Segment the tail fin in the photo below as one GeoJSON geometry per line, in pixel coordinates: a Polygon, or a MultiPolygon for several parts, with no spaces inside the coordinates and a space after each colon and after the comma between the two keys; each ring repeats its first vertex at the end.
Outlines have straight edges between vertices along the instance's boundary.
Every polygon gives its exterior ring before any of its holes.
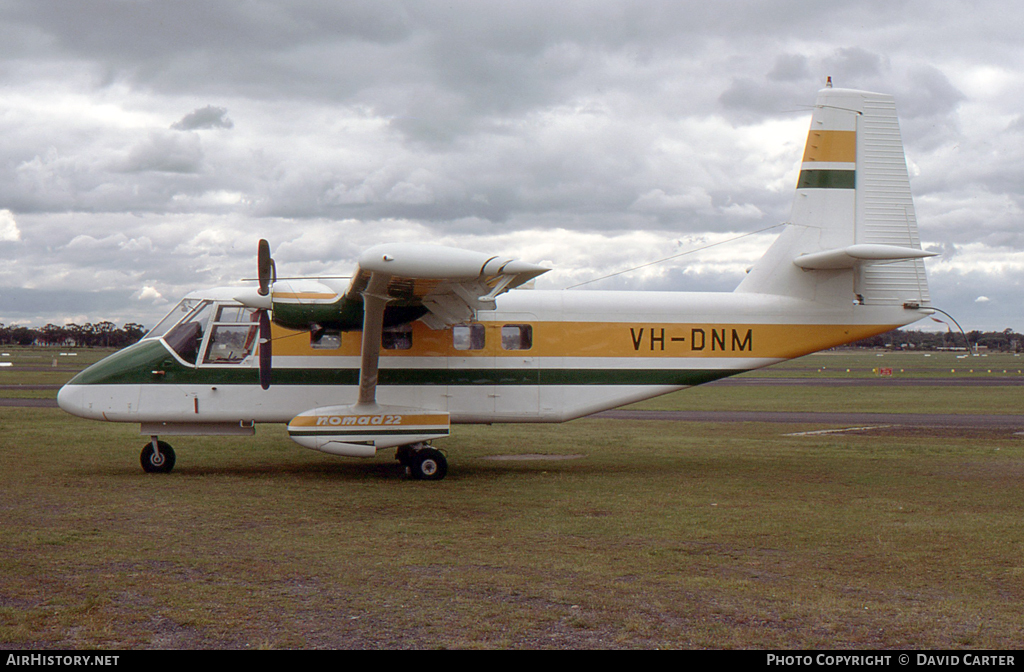
{"type": "Polygon", "coordinates": [[[889,95],[827,87],[819,92],[802,161],[790,222],[762,259],[758,261],[735,291],[788,295],[815,301],[900,306],[909,303],[928,305],[929,295],[922,258],[932,255],[921,250],[905,157],[893,98],[889,95]]]}

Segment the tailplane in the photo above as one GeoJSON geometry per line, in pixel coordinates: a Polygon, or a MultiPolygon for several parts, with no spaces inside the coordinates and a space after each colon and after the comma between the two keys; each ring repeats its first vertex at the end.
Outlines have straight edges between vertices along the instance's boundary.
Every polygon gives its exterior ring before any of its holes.
{"type": "Polygon", "coordinates": [[[927,305],[930,301],[922,258],[933,255],[921,249],[906,163],[893,96],[854,90],[826,88],[819,92],[809,129],[790,220],[782,234],[750,271],[736,291],[786,295],[819,302],[854,302],[865,305],[902,306],[908,304],[927,305]]]}

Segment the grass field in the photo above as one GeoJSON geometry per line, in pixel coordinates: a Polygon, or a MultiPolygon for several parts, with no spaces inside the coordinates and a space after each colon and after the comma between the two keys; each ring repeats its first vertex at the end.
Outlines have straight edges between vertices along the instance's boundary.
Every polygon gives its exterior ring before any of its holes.
{"type": "MultiPolygon", "coordinates": [[[[181,438],[175,441],[179,464],[171,475],[146,475],[138,465],[139,428],[78,420],[53,409],[3,408],[0,419],[0,647],[123,648],[454,647],[1017,648],[1024,632],[1024,495],[1024,437],[1012,431],[887,428],[856,434],[790,436],[819,426],[750,423],[710,424],[585,419],[563,425],[460,427],[443,443],[452,465],[447,480],[435,483],[407,481],[391,459],[347,460],[304,450],[289,441],[281,428],[260,426],[255,439],[181,438]],[[490,459],[537,454],[573,458],[554,460],[490,459]]],[[[719,394],[721,403],[785,406],[792,389],[771,387],[694,390],[679,395],[719,394]]],[[[936,398],[941,411],[1021,413],[1024,388],[995,386],[970,393],[993,399],[990,411],[936,398]]],[[[841,355],[798,359],[784,376],[816,372],[818,360],[870,377],[874,355],[841,355]]],[[[916,390],[902,389],[906,407],[924,406],[916,390]]],[[[850,389],[814,388],[820,402],[850,389]]]]}

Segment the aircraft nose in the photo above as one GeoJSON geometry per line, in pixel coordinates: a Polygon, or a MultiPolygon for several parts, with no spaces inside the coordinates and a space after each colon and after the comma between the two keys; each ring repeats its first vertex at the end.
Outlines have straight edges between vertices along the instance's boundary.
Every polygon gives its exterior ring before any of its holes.
{"type": "Polygon", "coordinates": [[[79,416],[83,416],[84,406],[84,391],[80,385],[65,385],[59,390],[57,398],[58,404],[61,409],[71,414],[79,416]]]}

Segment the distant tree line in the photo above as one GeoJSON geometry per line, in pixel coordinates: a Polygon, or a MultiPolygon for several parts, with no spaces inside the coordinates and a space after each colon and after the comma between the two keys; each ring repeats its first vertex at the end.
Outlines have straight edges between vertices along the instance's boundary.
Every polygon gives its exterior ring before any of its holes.
{"type": "MultiPolygon", "coordinates": [[[[965,347],[964,335],[960,331],[931,332],[912,330],[894,330],[850,344],[855,347],[905,349],[936,350],[965,347]]],[[[975,330],[966,333],[972,347],[977,346],[993,351],[1014,352],[1024,351],[1024,336],[1008,328],[999,332],[984,332],[975,330]]]]}
{"type": "Polygon", "coordinates": [[[112,322],[104,321],[95,324],[89,323],[84,325],[70,324],[62,326],[51,324],[38,328],[0,325],[0,345],[79,347],[104,347],[121,348],[136,342],[148,331],[143,325],[128,323],[119,328],[112,322]]]}
{"type": "MultiPolygon", "coordinates": [[[[142,324],[128,323],[120,328],[108,320],[94,324],[88,323],[84,325],[70,324],[62,326],[51,324],[38,328],[0,325],[0,345],[80,347],[102,347],[121,348],[140,340],[147,330],[142,324]]],[[[893,330],[888,332],[852,343],[851,347],[929,350],[936,350],[965,347],[964,336],[959,331],[931,332],[912,330],[893,330]]],[[[1024,352],[1024,336],[1008,328],[998,332],[982,332],[977,330],[966,332],[972,346],[981,346],[991,351],[1024,352]]]]}

